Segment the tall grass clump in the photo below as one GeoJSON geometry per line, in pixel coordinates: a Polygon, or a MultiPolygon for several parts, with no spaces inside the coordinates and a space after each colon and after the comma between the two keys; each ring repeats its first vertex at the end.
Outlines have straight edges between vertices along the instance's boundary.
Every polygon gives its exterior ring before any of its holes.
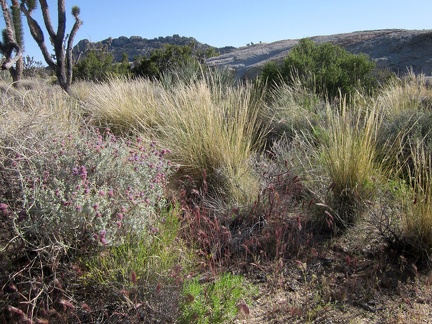
{"type": "Polygon", "coordinates": [[[153,127],[158,122],[159,110],[163,108],[160,101],[160,95],[165,91],[157,82],[153,82],[147,79],[131,79],[124,77],[113,77],[106,81],[108,82],[100,83],[81,82],[72,86],[72,91],[85,103],[84,108],[84,114],[98,126],[110,127],[114,133],[128,133],[134,130],[144,132],[153,127]]]}
{"type": "Polygon", "coordinates": [[[409,167],[409,183],[414,196],[406,197],[404,202],[405,212],[405,216],[403,224],[404,240],[415,255],[423,261],[431,262],[432,244],[432,158],[431,153],[425,150],[424,146],[420,141],[411,146],[412,166],[409,167]]]}
{"type": "Polygon", "coordinates": [[[322,144],[321,161],[331,182],[329,187],[331,195],[328,201],[330,208],[326,213],[325,219],[329,225],[344,228],[354,223],[358,217],[365,200],[370,196],[373,186],[372,179],[376,174],[376,131],[380,121],[379,115],[375,109],[360,109],[356,107],[348,107],[343,100],[338,109],[328,107],[327,114],[329,129],[327,135],[322,144]]]}
{"type": "Polygon", "coordinates": [[[320,125],[320,121],[325,118],[326,111],[324,101],[320,100],[318,96],[304,87],[299,78],[295,83],[291,85],[284,83],[270,87],[267,91],[267,105],[264,111],[264,118],[270,121],[272,126],[271,131],[271,139],[276,140],[282,136],[292,139],[298,134],[304,132],[314,133],[319,132],[320,125]]]}
{"type": "Polygon", "coordinates": [[[194,83],[179,83],[172,89],[163,93],[162,104],[159,112],[161,124],[156,135],[163,146],[171,149],[172,153],[171,158],[180,165],[181,174],[191,176],[194,180],[202,181],[204,172],[206,172],[207,181],[210,187],[209,192],[215,196],[222,197],[228,202],[240,203],[249,202],[258,194],[258,181],[254,174],[251,164],[251,160],[254,151],[262,146],[265,127],[260,122],[259,116],[260,102],[252,98],[251,88],[247,86],[241,87],[209,82],[205,80],[201,80],[194,83]]]}
{"type": "Polygon", "coordinates": [[[395,115],[402,111],[412,110],[430,109],[432,106],[432,88],[423,74],[417,75],[411,72],[401,78],[392,78],[377,96],[376,101],[378,105],[388,116],[395,115]]]}
{"type": "Polygon", "coordinates": [[[432,139],[430,130],[430,126],[432,121],[432,92],[423,75],[418,75],[410,74],[401,79],[394,79],[390,85],[384,89],[376,99],[377,106],[380,107],[383,117],[383,121],[379,128],[378,137],[378,143],[380,147],[382,159],[386,160],[387,166],[397,172],[403,171],[403,177],[407,180],[408,175],[406,167],[409,163],[412,167],[412,146],[419,141],[422,142],[428,152],[432,151],[432,139]]]}

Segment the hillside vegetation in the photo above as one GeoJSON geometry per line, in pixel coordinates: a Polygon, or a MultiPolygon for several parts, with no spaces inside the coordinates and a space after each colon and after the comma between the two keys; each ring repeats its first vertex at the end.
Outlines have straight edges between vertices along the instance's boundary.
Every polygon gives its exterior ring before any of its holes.
{"type": "Polygon", "coordinates": [[[430,130],[432,121],[432,91],[422,75],[392,76],[369,92],[356,79],[348,94],[333,92],[331,97],[322,87],[313,88],[301,76],[270,86],[264,78],[248,83],[237,82],[229,72],[192,65],[151,79],[111,76],[103,82],[77,81],[72,86],[70,96],[43,80],[30,80],[17,90],[3,80],[0,90],[0,215],[3,226],[0,230],[0,322],[55,323],[288,323],[427,323],[432,317],[431,263],[432,241],[432,151],[430,130]]]}

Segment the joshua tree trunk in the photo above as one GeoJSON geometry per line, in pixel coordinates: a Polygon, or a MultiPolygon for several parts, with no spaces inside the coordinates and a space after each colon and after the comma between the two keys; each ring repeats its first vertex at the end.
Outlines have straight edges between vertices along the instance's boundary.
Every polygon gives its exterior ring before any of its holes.
{"type": "Polygon", "coordinates": [[[40,5],[45,26],[48,32],[50,40],[54,48],[54,58],[49,52],[46,46],[43,32],[39,24],[31,15],[36,6],[36,1],[21,0],[21,9],[26,17],[32,37],[34,38],[38,45],[48,66],[55,71],[59,85],[69,94],[72,80],[72,52],[73,40],[82,22],[79,18],[80,9],[76,6],[72,7],[72,14],[75,18],[75,22],[71,30],[70,34],[65,35],[66,25],[65,0],[59,0],[57,5],[58,23],[57,32],[55,32],[51,21],[48,5],[46,0],[39,0],[40,5]]]}
{"type": "Polygon", "coordinates": [[[23,70],[23,60],[22,56],[23,50],[23,38],[22,23],[20,13],[20,6],[17,0],[12,0],[12,6],[9,10],[6,0],[0,0],[6,27],[3,31],[3,40],[0,44],[0,50],[5,58],[1,66],[2,70],[9,70],[10,73],[14,82],[13,85],[18,88],[21,77],[23,70]],[[15,57],[13,55],[15,51],[15,57]]]}

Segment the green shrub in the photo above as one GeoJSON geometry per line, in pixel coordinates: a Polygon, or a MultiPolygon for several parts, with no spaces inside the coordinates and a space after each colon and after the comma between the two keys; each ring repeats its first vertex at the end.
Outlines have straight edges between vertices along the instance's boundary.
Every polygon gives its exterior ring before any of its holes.
{"type": "Polygon", "coordinates": [[[152,79],[160,79],[161,75],[165,74],[171,71],[176,70],[186,65],[198,65],[204,62],[205,58],[208,57],[215,56],[215,52],[211,49],[206,51],[198,50],[192,45],[187,45],[183,46],[166,44],[163,48],[157,49],[152,52],[149,57],[140,58],[136,59],[132,72],[134,76],[144,77],[152,79]]]}
{"type": "Polygon", "coordinates": [[[180,280],[180,273],[175,274],[177,277],[172,276],[174,267],[180,267],[184,270],[183,260],[190,262],[193,258],[186,247],[183,245],[178,236],[180,227],[179,209],[174,208],[166,211],[161,211],[158,219],[151,228],[147,231],[147,235],[137,238],[133,236],[128,236],[122,244],[107,247],[103,253],[91,256],[83,260],[88,270],[85,275],[85,281],[91,285],[100,284],[107,286],[113,286],[119,289],[135,287],[140,286],[145,291],[153,290],[157,284],[164,285],[168,285],[173,283],[173,281],[180,280]]]}
{"type": "Polygon", "coordinates": [[[119,64],[114,63],[114,59],[113,55],[102,50],[92,50],[87,54],[85,58],[81,59],[74,67],[73,74],[74,80],[101,81],[106,81],[108,77],[115,75],[124,75],[126,76],[130,74],[130,67],[127,55],[125,53],[122,60],[119,64]]]}
{"type": "Polygon", "coordinates": [[[183,323],[225,323],[233,320],[241,307],[244,310],[248,309],[245,301],[249,299],[251,295],[255,295],[256,291],[252,287],[245,284],[242,277],[229,274],[223,274],[220,278],[216,278],[214,282],[204,283],[200,283],[199,278],[195,278],[185,282],[183,289],[183,300],[181,304],[182,314],[180,321],[183,323]]]}
{"type": "Polygon", "coordinates": [[[372,91],[378,84],[377,79],[371,76],[376,64],[363,54],[352,54],[348,52],[341,47],[329,43],[317,44],[309,39],[302,39],[297,46],[293,48],[284,60],[283,64],[280,66],[273,62],[267,64],[263,69],[261,77],[268,80],[270,84],[277,84],[282,81],[292,85],[299,77],[302,82],[309,90],[332,99],[341,95],[351,95],[355,92],[363,88],[367,91],[372,91]]]}

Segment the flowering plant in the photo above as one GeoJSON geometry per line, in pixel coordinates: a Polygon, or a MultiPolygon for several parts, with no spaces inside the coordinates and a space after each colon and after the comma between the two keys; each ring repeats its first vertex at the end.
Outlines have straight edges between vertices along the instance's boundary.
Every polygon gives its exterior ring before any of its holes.
{"type": "Polygon", "coordinates": [[[62,246],[77,247],[90,242],[106,245],[118,244],[128,235],[142,236],[147,233],[157,231],[156,227],[158,210],[164,207],[164,192],[168,177],[174,168],[166,157],[169,151],[157,149],[155,143],[146,146],[139,138],[119,139],[107,129],[102,133],[98,130],[88,135],[83,134],[84,138],[69,136],[61,140],[53,140],[47,150],[42,150],[29,158],[17,155],[14,164],[21,177],[23,192],[23,209],[16,217],[17,228],[28,237],[36,238],[42,244],[57,242],[62,246]]]}

